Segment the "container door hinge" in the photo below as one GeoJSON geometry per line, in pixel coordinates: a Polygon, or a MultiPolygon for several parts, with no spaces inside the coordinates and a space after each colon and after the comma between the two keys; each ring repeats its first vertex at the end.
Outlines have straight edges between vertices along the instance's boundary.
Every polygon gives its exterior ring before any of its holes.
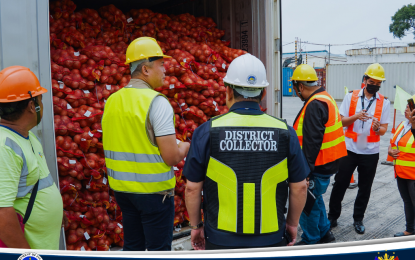
{"type": "Polygon", "coordinates": [[[275,51],[278,52],[280,51],[280,43],[281,45],[280,39],[275,39],[275,51]]]}

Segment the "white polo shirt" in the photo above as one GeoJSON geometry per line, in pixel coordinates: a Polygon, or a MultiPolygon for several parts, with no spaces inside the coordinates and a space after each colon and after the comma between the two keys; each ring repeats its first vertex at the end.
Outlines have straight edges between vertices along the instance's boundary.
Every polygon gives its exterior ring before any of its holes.
{"type": "MultiPolygon", "coordinates": [[[[374,154],[379,153],[380,149],[380,142],[372,143],[367,143],[366,149],[359,149],[353,139],[346,137],[346,146],[348,150],[357,154],[374,154]]],[[[364,134],[368,136],[370,135],[370,131],[373,119],[370,119],[365,122],[357,119],[354,123],[353,131],[359,134],[364,134]]],[[[383,107],[380,122],[382,124],[389,124],[390,120],[390,101],[385,98],[383,103],[383,107]]],[[[352,93],[348,93],[345,97],[341,105],[340,110],[340,114],[345,117],[349,117],[349,111],[352,97],[352,93]]],[[[367,112],[373,118],[375,112],[376,104],[380,98],[378,93],[376,93],[376,100],[374,100],[367,112]]],[[[363,95],[363,89],[358,94],[359,98],[356,107],[355,115],[356,114],[363,110],[362,109],[362,104],[361,99],[363,95]]],[[[365,97],[364,100],[364,110],[369,106],[370,100],[365,97]]]]}

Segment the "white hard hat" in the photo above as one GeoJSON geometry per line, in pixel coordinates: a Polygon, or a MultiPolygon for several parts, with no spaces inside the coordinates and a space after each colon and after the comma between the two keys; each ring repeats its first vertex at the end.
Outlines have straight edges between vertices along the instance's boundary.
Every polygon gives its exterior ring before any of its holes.
{"type": "Polygon", "coordinates": [[[266,76],[266,70],[264,64],[256,57],[248,53],[240,56],[233,60],[229,66],[226,76],[223,79],[224,82],[233,85],[241,87],[250,88],[264,88],[269,86],[266,76]]]}

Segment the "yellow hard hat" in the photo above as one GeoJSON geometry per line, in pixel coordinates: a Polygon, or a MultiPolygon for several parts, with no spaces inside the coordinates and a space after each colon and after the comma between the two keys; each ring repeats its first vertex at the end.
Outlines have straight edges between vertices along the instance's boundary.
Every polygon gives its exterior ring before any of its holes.
{"type": "Polygon", "coordinates": [[[140,37],[131,42],[127,49],[126,54],[126,60],[125,64],[129,64],[132,62],[144,59],[147,59],[151,57],[158,57],[171,58],[171,56],[164,55],[162,50],[155,39],[150,37],[140,37]]]}
{"type": "Polygon", "coordinates": [[[374,64],[369,65],[365,73],[365,75],[369,76],[369,77],[374,79],[383,81],[386,80],[385,76],[385,72],[383,67],[378,63],[374,63],[374,64]]]}
{"type": "Polygon", "coordinates": [[[306,64],[302,64],[298,66],[293,73],[291,80],[294,81],[318,81],[317,73],[316,72],[312,66],[306,64]]]}

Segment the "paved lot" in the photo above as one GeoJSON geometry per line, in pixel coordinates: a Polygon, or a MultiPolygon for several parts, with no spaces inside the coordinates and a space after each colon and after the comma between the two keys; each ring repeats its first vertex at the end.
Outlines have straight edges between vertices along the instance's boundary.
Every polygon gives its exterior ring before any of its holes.
{"type": "MultiPolygon", "coordinates": [[[[347,190],[342,206],[342,214],[338,220],[338,226],[332,230],[336,238],[336,242],[341,242],[374,239],[392,237],[396,232],[405,231],[405,223],[403,203],[398,191],[394,175],[392,166],[382,165],[381,162],[386,160],[387,154],[387,150],[391,133],[393,117],[393,103],[391,106],[391,122],[389,125],[388,131],[381,139],[381,143],[380,158],[375,179],[372,188],[371,198],[366,212],[364,222],[366,229],[365,234],[360,235],[355,232],[353,226],[353,208],[358,188],[347,190]]],[[[297,114],[303,105],[300,99],[295,97],[283,97],[283,118],[287,120],[288,124],[292,125],[297,114]]],[[[328,190],[323,197],[327,208],[332,188],[330,184],[328,190]]],[[[398,112],[397,113],[396,126],[405,118],[398,112]]],[[[356,182],[358,178],[357,170],[354,175],[356,182]]],[[[301,235],[301,228],[299,228],[299,238],[301,235]]],[[[338,102],[339,107],[342,102],[338,102]]],[[[332,176],[332,183],[334,181],[332,176]]]]}

